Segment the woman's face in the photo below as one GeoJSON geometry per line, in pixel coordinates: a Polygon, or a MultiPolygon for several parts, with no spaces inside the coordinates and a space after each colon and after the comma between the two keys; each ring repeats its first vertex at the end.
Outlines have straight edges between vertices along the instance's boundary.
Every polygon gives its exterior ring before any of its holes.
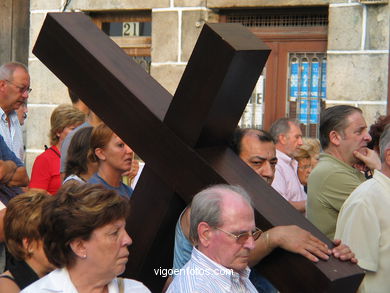
{"type": "Polygon", "coordinates": [[[298,160],[298,176],[300,181],[302,185],[306,186],[307,184],[308,178],[312,170],[312,167],[311,158],[306,158],[298,160]]]}
{"type": "Polygon", "coordinates": [[[133,155],[134,154],[131,148],[124,143],[117,135],[113,134],[110,139],[107,145],[97,153],[98,156],[101,162],[108,165],[114,170],[118,171],[119,175],[126,171],[130,170],[132,165],[133,155]]]}
{"type": "Polygon", "coordinates": [[[129,254],[127,246],[132,245],[132,240],[127,233],[125,229],[125,219],[121,219],[94,230],[89,240],[84,241],[85,253],[86,256],[85,261],[89,261],[88,266],[94,269],[97,273],[107,277],[109,280],[124,272],[129,254]]]}
{"type": "Polygon", "coordinates": [[[316,155],[312,155],[311,158],[312,169],[318,164],[319,160],[319,154],[314,154],[316,155]]]}
{"type": "Polygon", "coordinates": [[[31,256],[26,258],[26,262],[30,263],[29,264],[40,277],[50,272],[55,269],[55,266],[50,263],[47,258],[43,248],[43,241],[41,240],[32,240],[31,245],[30,243],[29,249],[31,252],[31,256]]]}
{"type": "Polygon", "coordinates": [[[59,144],[60,146],[68,134],[70,132],[80,125],[82,123],[77,123],[79,124],[70,125],[66,127],[60,132],[57,133],[57,135],[59,138],[59,144]]]}

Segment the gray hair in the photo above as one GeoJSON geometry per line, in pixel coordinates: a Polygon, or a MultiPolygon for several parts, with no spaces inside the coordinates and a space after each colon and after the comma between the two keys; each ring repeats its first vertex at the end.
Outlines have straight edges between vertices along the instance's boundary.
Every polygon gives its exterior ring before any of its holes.
{"type": "Polygon", "coordinates": [[[390,142],[390,124],[386,126],[380,138],[379,146],[380,150],[380,157],[382,164],[385,160],[385,153],[388,148],[389,148],[390,142]]]}
{"type": "Polygon", "coordinates": [[[16,69],[19,68],[23,69],[26,73],[28,73],[28,69],[27,68],[24,64],[17,62],[8,62],[10,63],[6,63],[0,66],[0,80],[7,80],[12,81],[13,79],[13,75],[16,69]]]}
{"type": "Polygon", "coordinates": [[[199,223],[206,222],[209,226],[213,227],[217,227],[222,225],[221,218],[221,205],[222,199],[224,195],[224,191],[231,191],[235,193],[239,196],[245,201],[252,207],[253,207],[252,201],[249,195],[242,187],[224,184],[219,184],[207,188],[201,191],[195,195],[192,201],[191,206],[190,225],[190,229],[189,236],[191,241],[196,244],[199,240],[199,236],[197,231],[199,223]]]}
{"type": "Polygon", "coordinates": [[[279,142],[279,137],[281,134],[285,134],[289,132],[291,128],[290,126],[290,122],[300,128],[299,123],[297,120],[289,118],[280,118],[273,123],[270,129],[270,133],[272,136],[276,144],[277,143],[279,142]]]}

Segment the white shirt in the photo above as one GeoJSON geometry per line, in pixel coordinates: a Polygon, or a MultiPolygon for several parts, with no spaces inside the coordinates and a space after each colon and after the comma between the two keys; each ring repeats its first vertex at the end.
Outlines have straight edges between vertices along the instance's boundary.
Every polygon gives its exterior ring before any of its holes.
{"type": "Polygon", "coordinates": [[[338,217],[335,238],[341,239],[343,243],[347,244],[355,254],[358,260],[358,265],[367,271],[358,292],[373,293],[390,292],[390,219],[389,215],[390,207],[390,178],[376,169],[373,178],[364,182],[355,189],[344,203],[338,217]]]}
{"type": "MultiPolygon", "coordinates": [[[[30,285],[21,291],[23,293],[35,293],[39,292],[56,293],[78,293],[78,292],[71,281],[69,274],[66,268],[58,269],[53,271],[49,274],[30,285]]],[[[140,282],[133,280],[128,279],[124,279],[124,293],[150,293],[150,290],[146,287],[140,282]]],[[[118,283],[118,279],[114,278],[108,285],[108,293],[119,293],[118,283]]]]}
{"type": "Polygon", "coordinates": [[[10,112],[8,116],[10,121],[10,128],[9,126],[6,113],[0,107],[0,133],[3,137],[5,142],[11,151],[23,162],[24,156],[24,147],[22,129],[19,122],[17,115],[15,111],[10,112]]]}

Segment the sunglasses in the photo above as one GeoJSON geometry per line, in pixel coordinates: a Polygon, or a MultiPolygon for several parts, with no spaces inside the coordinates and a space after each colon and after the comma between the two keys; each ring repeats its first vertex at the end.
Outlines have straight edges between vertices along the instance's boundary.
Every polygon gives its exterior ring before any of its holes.
{"type": "Polygon", "coordinates": [[[230,236],[234,238],[235,238],[237,243],[242,245],[243,244],[248,240],[248,238],[252,236],[254,240],[257,240],[263,232],[262,230],[256,227],[254,231],[250,231],[238,234],[234,234],[223,230],[219,228],[215,227],[215,229],[221,231],[230,236]]]}

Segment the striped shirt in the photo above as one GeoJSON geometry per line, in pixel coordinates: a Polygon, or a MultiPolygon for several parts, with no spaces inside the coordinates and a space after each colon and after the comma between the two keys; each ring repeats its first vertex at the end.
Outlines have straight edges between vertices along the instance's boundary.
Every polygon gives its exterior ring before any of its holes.
{"type": "Polygon", "coordinates": [[[24,148],[22,131],[17,115],[15,111],[9,112],[10,128],[9,126],[6,113],[0,108],[0,133],[3,137],[5,142],[10,150],[22,161],[24,156],[24,148]]]}
{"type": "Polygon", "coordinates": [[[213,261],[194,247],[192,253],[190,261],[181,269],[173,272],[176,276],[166,292],[169,293],[185,293],[189,292],[204,293],[223,293],[234,292],[236,293],[245,292],[253,293],[258,292],[249,280],[250,269],[248,267],[239,273],[235,272],[231,269],[228,269],[213,261]]]}

